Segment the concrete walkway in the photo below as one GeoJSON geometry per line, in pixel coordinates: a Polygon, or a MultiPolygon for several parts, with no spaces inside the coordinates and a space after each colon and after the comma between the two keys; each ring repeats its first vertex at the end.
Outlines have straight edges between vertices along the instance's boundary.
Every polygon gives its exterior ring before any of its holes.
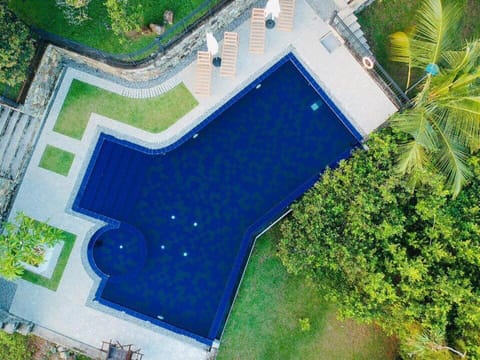
{"type": "Polygon", "coordinates": [[[141,348],[146,360],[173,359],[205,359],[207,355],[206,349],[199,343],[121,313],[99,306],[88,306],[98,281],[86,262],[86,247],[92,233],[103,224],[74,214],[69,210],[100,132],[105,132],[153,148],[167,145],[175,141],[206,118],[214,111],[288,52],[294,53],[361,134],[367,135],[383,123],[396,109],[383,92],[342,45],[329,54],[319,40],[332,30],[304,0],[297,0],[295,28],[292,33],[281,32],[274,29],[267,32],[265,55],[248,55],[249,21],[236,28],[240,38],[239,57],[236,79],[220,78],[218,69],[214,71],[211,97],[199,98],[199,105],[193,110],[166,130],[158,134],[153,134],[96,114],[92,115],[81,142],[52,131],[72,80],[78,79],[127,96],[148,96],[167,89],[181,81],[193,92],[196,67],[192,64],[170,79],[164,86],[151,91],[135,92],[115,83],[69,68],[64,75],[55,97],[13,208],[12,215],[19,211],[42,221],[48,220],[51,224],[76,234],[77,239],[58,290],[54,292],[27,282],[20,280],[10,311],[45,328],[98,348],[103,340],[115,339],[123,343],[131,343],[141,348]],[[74,153],[75,158],[67,178],[38,167],[40,159],[47,144],[53,145],[74,153]]]}

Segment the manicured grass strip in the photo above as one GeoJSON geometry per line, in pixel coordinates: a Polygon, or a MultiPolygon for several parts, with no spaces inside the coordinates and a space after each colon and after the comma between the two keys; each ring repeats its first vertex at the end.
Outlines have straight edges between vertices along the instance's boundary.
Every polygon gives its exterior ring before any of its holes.
{"type": "Polygon", "coordinates": [[[198,103],[183,83],[164,94],[155,98],[139,99],[127,98],[82,82],[74,80],[71,86],[53,130],[76,139],[81,139],[88,123],[89,117],[92,112],[114,119],[149,132],[156,133],[163,131],[194,108],[198,103]]]}
{"type": "Polygon", "coordinates": [[[283,266],[275,253],[275,246],[278,236],[278,229],[274,228],[258,239],[230,317],[219,349],[218,360],[283,359],[315,360],[319,359],[340,360],[356,359],[383,360],[394,359],[396,347],[394,342],[373,326],[362,325],[351,321],[342,322],[337,320],[334,306],[324,302],[320,293],[308,285],[304,279],[287,274],[283,266]],[[311,326],[310,331],[301,331],[299,319],[308,318],[311,326]]]}
{"type": "Polygon", "coordinates": [[[72,153],[50,145],[47,145],[45,150],[40,161],[39,166],[45,169],[50,170],[57,173],[62,175],[67,176],[71,167],[75,155],[72,153]]]}
{"type": "Polygon", "coordinates": [[[31,272],[27,270],[24,271],[22,278],[23,279],[37,285],[42,286],[51,290],[56,291],[58,287],[72,250],[76,239],[75,235],[66,231],[62,231],[61,239],[62,239],[64,243],[59,257],[55,268],[52,276],[50,279],[37,274],[31,272]]]}

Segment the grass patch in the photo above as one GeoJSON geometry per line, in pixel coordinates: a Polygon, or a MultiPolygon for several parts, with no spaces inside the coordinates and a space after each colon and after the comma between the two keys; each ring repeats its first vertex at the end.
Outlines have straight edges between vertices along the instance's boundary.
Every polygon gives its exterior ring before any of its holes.
{"type": "Polygon", "coordinates": [[[38,274],[25,270],[22,275],[22,279],[23,279],[37,285],[42,286],[56,292],[72,250],[76,239],[75,235],[66,231],[62,231],[61,239],[64,243],[59,257],[55,268],[53,274],[51,278],[47,278],[38,274]]]}
{"type": "MultiPolygon", "coordinates": [[[[153,41],[155,34],[141,35],[128,38],[116,36],[110,29],[110,20],[103,0],[92,0],[88,6],[88,13],[89,19],[77,26],[71,25],[67,22],[61,9],[55,5],[55,0],[9,0],[9,7],[26,23],[94,48],[111,53],[128,53],[139,50],[146,46],[153,41]]],[[[142,4],[143,20],[141,26],[145,28],[151,23],[161,24],[164,11],[168,9],[174,11],[174,24],[180,21],[202,4],[206,0],[190,0],[186,1],[170,0],[130,0],[129,4],[133,7],[142,4]]]]}
{"type": "Polygon", "coordinates": [[[149,132],[156,133],[163,131],[194,108],[198,103],[183,83],[164,94],[155,98],[139,99],[127,98],[82,82],[74,79],[70,88],[53,130],[76,139],[81,139],[85,130],[92,112],[114,119],[149,132]]]}
{"type": "Polygon", "coordinates": [[[72,163],[74,159],[74,154],[70,152],[61,149],[50,145],[47,145],[40,161],[39,166],[45,169],[52,171],[61,175],[67,176],[71,167],[72,163]]]}
{"type": "MultiPolygon", "coordinates": [[[[405,88],[407,72],[406,65],[392,62],[389,59],[389,35],[398,31],[403,31],[415,25],[414,20],[416,12],[422,3],[422,1],[402,0],[389,0],[387,1],[376,1],[359,14],[358,18],[363,30],[374,53],[377,59],[380,63],[398,83],[400,87],[405,88]]],[[[457,2],[463,4],[465,9],[459,30],[456,35],[455,43],[459,45],[464,43],[464,39],[476,38],[480,37],[480,2],[477,0],[457,0],[457,2]]]]}
{"type": "Polygon", "coordinates": [[[383,360],[394,359],[396,354],[396,342],[385,336],[378,328],[359,324],[353,321],[337,321],[335,307],[324,302],[320,293],[308,285],[304,279],[289,275],[275,254],[275,245],[279,236],[278,228],[274,228],[258,239],[224,334],[217,360],[247,359],[290,359],[315,360],[319,358],[333,360],[363,359],[368,360],[383,360]],[[301,331],[300,318],[308,318],[311,326],[310,331],[301,331]]]}
{"type": "Polygon", "coordinates": [[[16,102],[20,94],[23,83],[18,84],[13,87],[11,87],[3,83],[0,83],[0,95],[6,97],[6,98],[16,102]]]}

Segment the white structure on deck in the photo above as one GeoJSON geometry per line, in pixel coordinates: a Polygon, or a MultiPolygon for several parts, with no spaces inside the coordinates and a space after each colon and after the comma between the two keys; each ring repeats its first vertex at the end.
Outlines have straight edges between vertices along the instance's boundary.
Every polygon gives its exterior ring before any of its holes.
{"type": "MultiPolygon", "coordinates": [[[[210,96],[198,97],[199,105],[162,133],[153,134],[97,114],[92,114],[82,139],[76,140],[53,131],[56,120],[73,79],[77,79],[111,91],[129,96],[152,96],[152,92],[130,92],[128,87],[70,68],[66,72],[60,83],[11,213],[22,211],[32,217],[42,221],[48,220],[53,225],[75,234],[77,239],[59,286],[55,292],[22,280],[18,280],[18,287],[10,309],[11,313],[36,324],[43,333],[61,334],[65,337],[98,348],[102,340],[113,339],[126,344],[135,344],[145,355],[143,360],[202,360],[208,357],[207,351],[204,346],[192,340],[114,310],[101,310],[86,304],[91,296],[95,278],[86,260],[86,248],[91,235],[103,224],[95,220],[78,216],[70,211],[75,191],[83,176],[96,142],[101,131],[153,148],[165,146],[174,142],[205,119],[235,94],[269,68],[287,53],[293,52],[324,90],[361,134],[366,136],[386,121],[397,109],[380,88],[340,41],[334,47],[327,50],[320,40],[334,31],[307,2],[312,0],[296,0],[292,31],[286,32],[274,28],[264,34],[265,48],[254,54],[249,54],[250,18],[235,29],[239,39],[236,66],[236,77],[220,77],[220,69],[212,69],[210,96]],[[39,167],[39,162],[47,143],[76,154],[68,176],[62,176],[39,167]]],[[[168,80],[171,85],[182,81],[192,93],[199,91],[203,80],[195,77],[197,62],[195,61],[168,80]]],[[[201,90],[207,92],[207,88],[202,85],[201,90]]],[[[22,122],[21,126],[27,128],[27,124],[22,122]]]]}

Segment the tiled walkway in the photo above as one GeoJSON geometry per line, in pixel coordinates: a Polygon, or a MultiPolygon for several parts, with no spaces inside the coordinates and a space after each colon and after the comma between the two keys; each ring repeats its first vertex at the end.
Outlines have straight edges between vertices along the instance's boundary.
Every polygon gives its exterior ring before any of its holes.
{"type": "Polygon", "coordinates": [[[297,0],[295,27],[292,33],[271,30],[267,32],[265,55],[252,55],[248,53],[249,21],[236,28],[240,38],[236,79],[220,77],[218,69],[214,71],[211,96],[199,98],[199,106],[162,133],[152,134],[101,116],[93,114],[81,142],[54,132],[53,127],[71,82],[75,78],[127,96],[153,96],[159,91],[166,90],[181,81],[193,92],[195,73],[194,63],[187,67],[162,86],[154,90],[129,90],[119,85],[73,69],[67,70],[47,118],[39,140],[13,208],[12,215],[21,210],[38,220],[48,220],[51,224],[76,234],[77,240],[58,290],[54,292],[21,280],[11,307],[11,312],[46,328],[92,346],[99,347],[102,340],[114,339],[124,343],[132,343],[141,348],[145,355],[144,360],[175,359],[206,359],[206,351],[200,344],[149,324],[120,314],[112,315],[85,305],[93,290],[94,280],[85,258],[87,245],[90,235],[103,224],[73,214],[69,208],[99,134],[101,130],[150,147],[158,147],[172,143],[204,119],[233,95],[268,68],[277,60],[290,51],[295,54],[344,113],[363,135],[367,135],[385,121],[396,109],[380,89],[343,46],[330,53],[321,45],[320,39],[332,29],[302,0],[297,0]],[[67,178],[38,167],[41,156],[47,144],[53,145],[74,153],[75,159],[67,178]]]}

